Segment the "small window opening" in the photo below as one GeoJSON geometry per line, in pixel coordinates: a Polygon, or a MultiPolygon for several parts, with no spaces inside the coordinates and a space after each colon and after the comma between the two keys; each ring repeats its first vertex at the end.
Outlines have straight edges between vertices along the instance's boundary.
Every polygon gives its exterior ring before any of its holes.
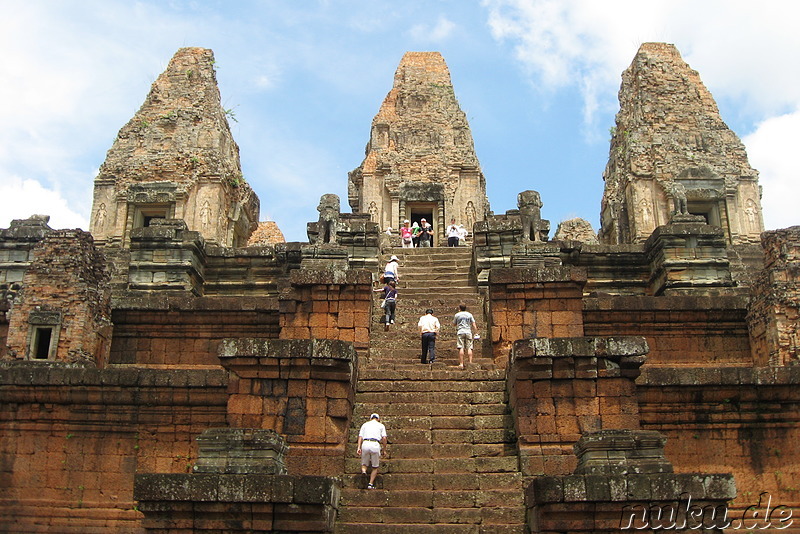
{"type": "Polygon", "coordinates": [[[52,334],[52,327],[36,327],[33,350],[33,355],[34,359],[48,359],[49,357],[52,334]]]}
{"type": "Polygon", "coordinates": [[[151,226],[151,222],[153,219],[160,218],[164,218],[164,216],[162,215],[144,215],[143,218],[143,227],[149,227],[151,226]]]}

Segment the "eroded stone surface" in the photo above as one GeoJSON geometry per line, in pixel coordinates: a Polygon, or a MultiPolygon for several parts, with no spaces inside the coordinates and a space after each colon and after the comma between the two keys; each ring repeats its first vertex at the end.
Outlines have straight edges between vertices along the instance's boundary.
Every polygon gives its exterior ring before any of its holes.
{"type": "Polygon", "coordinates": [[[286,242],[285,237],[275,221],[262,221],[250,237],[248,242],[248,246],[255,246],[272,245],[286,242]]]}
{"type": "Polygon", "coordinates": [[[452,217],[471,232],[473,223],[484,219],[489,207],[485,189],[485,180],[480,168],[468,122],[456,99],[448,68],[439,52],[406,52],[395,74],[394,84],[373,121],[365,158],[361,165],[349,174],[348,189],[349,203],[354,212],[366,213],[383,228],[399,228],[404,220],[422,216],[432,223],[439,239],[452,217]]]}
{"type": "Polygon", "coordinates": [[[243,247],[258,223],[259,200],[242,176],[238,147],[231,134],[228,121],[231,111],[223,109],[216,82],[213,51],[200,48],[183,48],[176,53],[165,70],[154,83],[144,103],[134,116],[119,132],[95,181],[94,198],[90,227],[98,242],[127,243],[132,228],[146,226],[151,217],[185,219],[190,230],[200,232],[209,243],[243,247]]]}
{"type": "Polygon", "coordinates": [[[757,171],[750,166],[743,144],[721,119],[716,103],[696,72],[685,63],[674,45],[662,43],[645,43],[640,48],[631,65],[623,74],[619,95],[620,107],[612,133],[609,161],[604,173],[605,189],[602,203],[600,241],[612,244],[641,242],[645,240],[657,226],[667,224],[674,212],[701,215],[711,224],[723,227],[727,240],[733,243],[756,242],[763,226],[757,171]]]}
{"type": "Polygon", "coordinates": [[[597,236],[589,222],[581,218],[573,218],[560,222],[556,231],[554,239],[562,241],[576,241],[588,244],[598,244],[597,236]]]}
{"type": "Polygon", "coordinates": [[[762,236],[762,245],[765,251],[765,267],[761,272],[752,288],[752,297],[748,311],[748,325],[756,363],[763,365],[776,365],[797,364],[800,355],[800,226],[794,226],[787,229],[765,232],[762,236]]]}
{"type": "Polygon", "coordinates": [[[22,288],[14,301],[9,314],[8,356],[18,359],[55,360],[67,362],[83,362],[102,365],[107,360],[111,334],[111,309],[109,279],[105,258],[95,246],[91,234],[80,230],[49,231],[32,249],[32,260],[22,279],[22,288]]]}

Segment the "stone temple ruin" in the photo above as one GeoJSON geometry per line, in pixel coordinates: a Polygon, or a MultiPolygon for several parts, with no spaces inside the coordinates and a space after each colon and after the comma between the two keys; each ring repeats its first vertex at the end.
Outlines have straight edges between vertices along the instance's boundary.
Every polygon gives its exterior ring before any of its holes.
{"type": "Polygon", "coordinates": [[[671,44],[643,44],[623,76],[597,235],[584,219],[562,221],[552,238],[535,183],[522,185],[516,210],[492,214],[466,118],[458,106],[445,62],[439,53],[406,53],[390,91],[374,119],[364,162],[348,175],[350,214],[335,195],[324,195],[308,220],[308,243],[285,242],[275,222],[258,222],[259,200],[244,178],[217,87],[210,50],[180,49],[133,118],[121,129],[95,182],[90,231],[51,229],[47,215],[13,221],[0,237],[0,532],[306,532],[599,533],[641,530],[799,529],[800,430],[800,227],[764,232],[758,179],[737,136],[726,127],[708,90],[671,44]],[[450,217],[469,227],[467,246],[402,249],[381,231],[407,218],[432,220],[440,244],[450,217]],[[358,428],[374,412],[380,413],[391,438],[375,490],[366,490],[354,449],[358,428]],[[376,297],[377,270],[391,253],[401,257],[397,323],[385,330],[376,297]],[[451,317],[460,302],[474,313],[480,334],[473,363],[458,369],[451,317]],[[420,365],[417,318],[430,306],[443,321],[436,364],[420,365]]]}

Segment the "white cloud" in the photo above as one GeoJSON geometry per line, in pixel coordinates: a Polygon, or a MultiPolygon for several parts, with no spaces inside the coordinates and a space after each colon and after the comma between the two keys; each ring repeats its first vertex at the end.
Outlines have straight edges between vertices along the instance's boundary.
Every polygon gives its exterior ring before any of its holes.
{"type": "Polygon", "coordinates": [[[35,214],[51,215],[49,226],[54,229],[71,228],[88,229],[88,221],[81,215],[69,207],[65,198],[57,191],[46,188],[36,180],[10,176],[5,176],[0,182],[0,213],[4,214],[0,222],[0,227],[7,228],[13,219],[24,219],[35,214]]]}
{"type": "Polygon", "coordinates": [[[800,217],[797,203],[800,198],[800,160],[795,155],[800,137],[800,110],[793,113],[768,119],[759,125],[755,132],[742,139],[747,148],[749,158],[752,166],[759,170],[760,174],[759,182],[763,188],[762,206],[764,214],[764,222],[767,229],[783,228],[794,225],[800,225],[800,217]]]}
{"type": "Polygon", "coordinates": [[[441,14],[435,24],[418,24],[413,26],[409,32],[412,38],[418,41],[436,43],[441,43],[451,36],[457,25],[442,15],[441,14]]]}
{"type": "Polygon", "coordinates": [[[254,82],[255,86],[259,89],[268,89],[274,86],[273,79],[269,76],[263,74],[256,76],[254,82]]]}
{"type": "Polygon", "coordinates": [[[628,66],[642,42],[661,41],[675,44],[688,64],[697,71],[717,101],[725,104],[748,129],[750,124],[759,123],[759,128],[745,140],[751,162],[760,171],[766,226],[773,228],[800,223],[795,202],[800,196],[800,169],[794,154],[800,135],[800,114],[787,112],[800,109],[800,69],[794,68],[794,53],[800,49],[800,2],[754,2],[746,0],[654,0],[646,2],[633,0],[482,0],[488,11],[488,25],[496,41],[510,44],[517,59],[535,87],[546,92],[569,87],[575,87],[583,95],[583,111],[587,138],[596,141],[602,139],[608,124],[601,124],[598,118],[610,119],[618,109],[617,95],[621,72],[628,66]]]}
{"type": "Polygon", "coordinates": [[[784,112],[800,101],[800,71],[786,63],[787,51],[800,50],[800,33],[796,30],[800,17],[800,4],[793,2],[754,3],[743,0],[710,0],[702,2],[683,0],[622,0],[598,2],[594,0],[482,0],[489,12],[488,24],[495,39],[512,44],[517,59],[528,70],[536,87],[550,90],[574,84],[583,91],[588,121],[592,118],[598,95],[602,95],[601,107],[616,106],[616,95],[622,70],[627,67],[640,43],[650,41],[664,41],[676,44],[691,66],[699,71],[715,97],[741,98],[756,113],[784,112]]]}

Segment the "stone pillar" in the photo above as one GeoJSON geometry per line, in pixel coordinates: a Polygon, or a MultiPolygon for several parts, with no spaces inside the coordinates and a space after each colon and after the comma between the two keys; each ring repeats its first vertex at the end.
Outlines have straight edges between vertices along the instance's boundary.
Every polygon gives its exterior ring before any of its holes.
{"type": "Polygon", "coordinates": [[[670,224],[658,227],[645,243],[645,251],[651,266],[651,272],[648,291],[650,295],[678,295],[690,292],[696,296],[698,289],[713,290],[719,288],[728,288],[734,286],[730,271],[730,264],[727,256],[725,236],[721,228],[705,224],[702,219],[691,215],[674,215],[670,224]]]}
{"type": "Polygon", "coordinates": [[[765,265],[751,289],[752,296],[747,315],[749,333],[756,365],[764,366],[768,365],[779,366],[797,362],[800,356],[800,226],[794,226],[786,229],[764,232],[761,239],[765,255],[765,265]]]}
{"type": "Polygon", "coordinates": [[[229,426],[236,428],[256,428],[276,431],[293,446],[287,461],[292,473],[337,475],[342,472],[355,393],[355,378],[356,354],[351,343],[321,339],[303,340],[241,339],[228,339],[221,342],[220,359],[223,366],[231,372],[227,416],[229,426]]]}
{"type": "Polygon", "coordinates": [[[177,219],[153,219],[148,227],[135,228],[131,232],[129,277],[129,289],[187,292],[197,296],[203,296],[204,273],[206,261],[205,244],[200,232],[188,231],[185,221],[177,219]]]}
{"type": "Polygon", "coordinates": [[[505,368],[513,343],[518,340],[536,337],[575,337],[584,335],[582,301],[586,275],[585,269],[565,267],[544,268],[492,268],[489,278],[491,340],[496,364],[505,368]]]}
{"type": "Polygon", "coordinates": [[[630,531],[720,532],[732,524],[727,515],[727,502],[736,497],[736,490],[732,474],[673,474],[672,464],[664,457],[665,436],[653,431],[631,430],[604,430],[583,435],[575,446],[578,464],[574,474],[562,476],[545,476],[534,479],[526,490],[528,524],[532,532],[551,534],[567,532],[600,534],[630,531]]]}
{"type": "Polygon", "coordinates": [[[366,351],[369,346],[369,333],[372,304],[372,273],[362,270],[323,270],[312,271],[292,270],[290,276],[290,287],[283,290],[280,295],[280,313],[281,339],[333,339],[351,342],[357,350],[366,351]]]}
{"type": "Polygon", "coordinates": [[[277,532],[333,532],[341,483],[335,478],[316,476],[291,476],[284,474],[282,460],[287,448],[281,437],[269,430],[234,428],[219,428],[205,431],[198,439],[199,453],[194,474],[136,474],[134,484],[134,497],[145,517],[142,523],[145,531],[172,534],[188,532],[266,533],[277,532]]]}
{"type": "Polygon", "coordinates": [[[639,374],[639,367],[644,363],[648,348],[645,338],[633,337],[581,338],[527,339],[515,342],[508,374],[509,403],[512,407],[522,471],[526,475],[561,475],[571,472],[575,467],[576,458],[570,451],[582,434],[607,429],[639,429],[639,413],[634,380],[639,374]]]}
{"type": "Polygon", "coordinates": [[[198,460],[193,469],[195,473],[257,474],[286,474],[284,457],[288,449],[284,439],[273,430],[267,429],[232,428],[217,428],[205,430],[197,439],[198,445],[198,460]]]}

